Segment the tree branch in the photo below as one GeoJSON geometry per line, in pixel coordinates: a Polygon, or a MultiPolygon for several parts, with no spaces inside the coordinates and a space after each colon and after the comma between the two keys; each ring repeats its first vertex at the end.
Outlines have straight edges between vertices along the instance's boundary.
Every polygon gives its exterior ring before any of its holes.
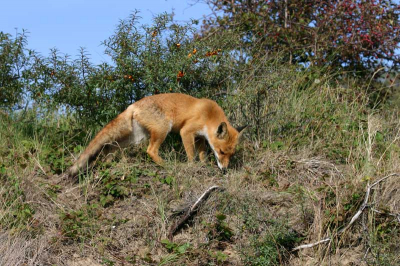
{"type": "MultiPolygon", "coordinates": [[[[371,189],[378,184],[383,181],[389,178],[390,177],[396,176],[400,176],[400,175],[396,173],[392,173],[376,181],[370,185],[368,183],[364,200],[358,211],[356,213],[352,218],[347,226],[342,229],[338,231],[337,235],[341,234],[346,230],[357,220],[364,210],[368,205],[367,205],[369,198],[371,189]]],[[[306,244],[295,247],[292,251],[300,250],[301,249],[310,248],[323,243],[330,242],[332,238],[333,237],[329,237],[314,243],[306,244]]],[[[400,219],[398,216],[399,221],[400,223],[400,219]]]]}

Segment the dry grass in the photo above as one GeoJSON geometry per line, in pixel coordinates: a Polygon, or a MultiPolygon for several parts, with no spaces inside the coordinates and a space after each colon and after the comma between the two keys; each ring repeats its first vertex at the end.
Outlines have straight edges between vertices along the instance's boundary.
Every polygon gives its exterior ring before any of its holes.
{"type": "MultiPolygon", "coordinates": [[[[167,159],[166,167],[161,168],[151,163],[141,147],[124,152],[112,163],[99,163],[79,182],[59,179],[57,173],[60,144],[54,145],[51,138],[45,134],[35,139],[16,132],[16,128],[8,127],[0,132],[1,151],[0,168],[0,218],[0,265],[251,265],[389,265],[399,263],[399,243],[400,183],[397,177],[387,179],[372,190],[369,205],[354,225],[342,234],[337,233],[347,225],[363,200],[366,185],[390,173],[400,173],[399,124],[396,116],[373,110],[363,116],[364,108],[359,114],[342,99],[323,105],[328,115],[309,112],[321,99],[322,95],[314,94],[302,105],[293,105],[286,99],[287,105],[281,106],[279,117],[272,118],[269,130],[263,132],[265,142],[251,138],[243,142],[230,171],[225,176],[218,170],[210,154],[210,163],[185,163],[182,149],[173,145],[176,141],[172,138],[164,147],[163,157],[167,159]],[[176,233],[172,243],[165,242],[171,227],[178,218],[173,215],[174,211],[195,201],[205,190],[214,185],[220,186],[226,189],[212,194],[188,223],[176,233]],[[313,122],[288,129],[278,124],[286,118],[304,124],[303,115],[312,116],[313,122]],[[295,252],[290,251],[297,245],[314,242],[331,236],[333,241],[295,252]],[[347,125],[354,120],[355,127],[347,125]],[[329,116],[336,117],[330,123],[329,116]],[[342,106],[346,113],[340,113],[342,106]]],[[[66,162],[73,159],[66,153],[66,162]]]]}

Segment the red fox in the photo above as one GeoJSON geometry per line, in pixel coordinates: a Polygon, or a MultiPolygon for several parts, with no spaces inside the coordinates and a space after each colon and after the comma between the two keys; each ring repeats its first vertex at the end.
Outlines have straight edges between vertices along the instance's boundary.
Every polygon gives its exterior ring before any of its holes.
{"type": "Polygon", "coordinates": [[[155,163],[162,165],[163,161],[159,154],[159,148],[170,131],[180,133],[189,162],[193,161],[195,154],[195,147],[198,151],[200,160],[204,162],[206,154],[206,139],[215,155],[219,168],[224,171],[228,166],[230,158],[235,152],[235,148],[245,127],[235,129],[229,123],[221,107],[213,100],[195,98],[188,95],[176,93],[168,94],[159,94],[146,97],[132,104],[101,130],[89,144],[72,167],[67,172],[67,176],[75,176],[81,171],[85,170],[92,160],[105,148],[113,151],[111,143],[117,143],[119,147],[124,147],[130,144],[138,144],[149,138],[150,140],[147,152],[155,163]]]}

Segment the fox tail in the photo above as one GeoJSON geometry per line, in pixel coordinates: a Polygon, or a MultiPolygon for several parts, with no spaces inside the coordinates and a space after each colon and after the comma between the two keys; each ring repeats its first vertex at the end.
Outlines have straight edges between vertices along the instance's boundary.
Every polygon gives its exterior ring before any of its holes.
{"type": "Polygon", "coordinates": [[[128,138],[132,135],[133,129],[133,122],[132,115],[129,115],[129,111],[126,110],[109,123],[97,134],[84,151],[79,157],[77,161],[70,167],[66,174],[70,177],[75,177],[79,172],[84,171],[88,168],[91,163],[100,153],[107,144],[111,144],[114,142],[121,142],[128,138]]]}

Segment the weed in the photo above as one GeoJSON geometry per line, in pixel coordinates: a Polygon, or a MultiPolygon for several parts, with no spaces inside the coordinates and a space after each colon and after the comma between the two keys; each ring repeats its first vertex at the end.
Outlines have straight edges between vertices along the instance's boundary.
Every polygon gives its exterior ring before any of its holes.
{"type": "Polygon", "coordinates": [[[44,188],[46,192],[46,196],[47,196],[53,200],[57,198],[57,195],[60,191],[61,193],[61,186],[59,185],[48,183],[43,183],[39,185],[44,188]]]}
{"type": "Polygon", "coordinates": [[[226,220],[227,216],[225,214],[221,213],[217,213],[216,216],[216,221],[213,223],[209,223],[205,222],[203,223],[206,227],[208,232],[207,235],[208,239],[212,240],[225,241],[231,241],[232,236],[234,235],[233,231],[228,225],[225,220],[226,220]]]}
{"type": "MultiPolygon", "coordinates": [[[[202,85],[189,72],[172,91],[183,91],[192,95],[208,96],[220,104],[234,125],[250,124],[245,137],[232,161],[232,168],[223,177],[210,167],[194,164],[189,166],[174,161],[183,162],[186,157],[179,135],[169,135],[160,150],[166,166],[159,168],[147,157],[146,146],[139,147],[140,151],[129,154],[129,163],[124,163],[125,157],[118,162],[104,163],[98,160],[89,177],[78,184],[52,183],[75,159],[71,154],[80,154],[99,127],[134,100],[148,94],[140,89],[137,94],[124,94],[133,82],[123,77],[131,70],[119,64],[120,76],[107,81],[105,92],[99,82],[114,70],[100,69],[91,86],[90,97],[100,97],[99,108],[95,107],[96,101],[88,101],[91,111],[79,106],[77,112],[54,113],[50,106],[33,107],[21,112],[10,111],[7,119],[0,113],[0,228],[10,236],[10,241],[0,241],[0,251],[14,249],[13,242],[31,243],[44,238],[37,247],[17,246],[23,255],[19,261],[32,262],[41,265],[67,263],[71,254],[79,253],[101,259],[104,265],[116,265],[122,261],[139,265],[155,264],[158,258],[160,265],[277,265],[336,264],[328,260],[334,257],[343,258],[345,250],[357,255],[356,265],[365,257],[370,265],[398,265],[399,227],[393,215],[398,213],[398,182],[386,183],[372,192],[368,209],[356,223],[363,222],[362,227],[354,226],[327,249],[322,245],[318,252],[300,251],[288,260],[290,249],[300,241],[300,237],[292,229],[307,235],[307,239],[316,239],[321,232],[336,232],[348,223],[362,202],[365,184],[386,172],[399,172],[399,118],[398,105],[386,110],[371,109],[370,96],[362,82],[348,79],[341,72],[339,78],[330,76],[318,68],[299,69],[295,66],[282,63],[282,57],[257,58],[257,65],[242,66],[246,71],[236,71],[234,65],[219,67],[216,60],[212,65],[200,60],[199,71],[207,70],[212,77],[201,75],[202,85]],[[216,184],[224,187],[226,192],[217,197],[210,197],[186,229],[175,235],[176,242],[163,241],[161,246],[157,242],[164,237],[170,224],[168,214],[175,201],[188,201],[201,188],[216,184]],[[37,239],[18,238],[11,233],[24,231],[38,220],[46,229],[31,235],[37,239]],[[326,161],[323,165],[311,162],[312,157],[326,161]],[[41,257],[35,253],[40,248],[49,252],[41,257]],[[49,235],[55,240],[62,239],[46,244],[49,235]],[[101,112],[92,118],[93,109],[101,112]],[[70,202],[72,193],[77,202],[70,202]],[[380,213],[374,212],[372,208],[379,208],[380,213]],[[226,69],[236,74],[227,75],[226,69]],[[313,81],[317,79],[322,81],[317,85],[313,81]],[[237,252],[243,256],[229,255],[237,252]]],[[[137,69],[137,89],[154,77],[167,76],[168,84],[176,80],[176,73],[182,66],[168,65],[168,75],[148,75],[163,69],[146,63],[148,70],[137,69]],[[140,75],[144,75],[145,83],[140,82],[140,75]]],[[[194,49],[183,43],[179,51],[172,43],[176,59],[188,60],[187,52],[194,49]]],[[[162,78],[156,81],[161,84],[160,92],[171,91],[162,78]]],[[[148,35],[154,33],[154,28],[144,28],[148,35]]],[[[208,158],[215,165],[215,156],[208,158]]],[[[225,60],[223,55],[218,60],[225,60]]]]}
{"type": "Polygon", "coordinates": [[[222,265],[227,261],[228,257],[228,255],[223,253],[224,252],[218,251],[214,251],[216,252],[209,251],[209,254],[211,258],[215,260],[217,265],[222,265]]]}
{"type": "Polygon", "coordinates": [[[62,212],[60,215],[60,227],[61,233],[65,241],[73,241],[84,242],[91,239],[95,237],[100,228],[99,219],[101,217],[101,213],[98,205],[94,204],[85,206],[78,210],[74,211],[62,212]]]}
{"type": "Polygon", "coordinates": [[[166,178],[161,178],[160,181],[162,183],[170,186],[171,188],[175,182],[176,181],[174,177],[169,175],[169,176],[164,177],[166,178]]]}
{"type": "Polygon", "coordinates": [[[286,227],[279,224],[280,223],[275,223],[272,227],[268,229],[268,233],[262,237],[254,236],[251,241],[250,247],[247,253],[244,254],[244,260],[246,265],[262,266],[271,265],[282,265],[287,260],[289,252],[300,239],[298,235],[292,230],[286,227]]]}
{"type": "Polygon", "coordinates": [[[181,254],[185,253],[188,249],[189,247],[190,249],[190,245],[189,243],[185,243],[180,245],[176,243],[172,242],[167,239],[162,239],[161,242],[168,251],[168,252],[173,253],[181,254]]]}
{"type": "Polygon", "coordinates": [[[170,254],[162,258],[159,265],[165,265],[169,263],[174,262],[182,255],[186,253],[191,247],[190,243],[179,244],[172,242],[167,239],[164,239],[160,241],[170,254]]]}
{"type": "Polygon", "coordinates": [[[102,257],[104,258],[102,258],[102,263],[105,265],[110,266],[114,266],[115,264],[115,262],[107,258],[102,257]]]}
{"type": "Polygon", "coordinates": [[[141,175],[141,171],[134,169],[125,176],[122,172],[116,172],[110,175],[110,170],[106,169],[102,174],[103,175],[102,180],[102,184],[100,196],[100,202],[103,207],[111,206],[117,199],[121,199],[128,196],[130,187],[137,182],[138,177],[141,175]]]}
{"type": "Polygon", "coordinates": [[[369,232],[368,240],[369,251],[366,255],[366,260],[368,264],[375,265],[399,265],[400,261],[400,257],[398,255],[398,243],[393,243],[393,236],[398,236],[400,233],[400,227],[398,223],[397,219],[389,216],[385,217],[385,213],[383,212],[378,217],[376,216],[369,221],[368,227],[372,229],[369,232]]]}
{"type": "Polygon", "coordinates": [[[0,199],[0,203],[5,210],[0,213],[0,223],[1,227],[11,229],[9,228],[13,228],[19,230],[27,229],[26,226],[31,220],[34,214],[34,210],[31,205],[25,202],[25,196],[24,192],[21,187],[20,178],[13,176],[8,176],[6,173],[6,167],[0,163],[0,199]]]}

